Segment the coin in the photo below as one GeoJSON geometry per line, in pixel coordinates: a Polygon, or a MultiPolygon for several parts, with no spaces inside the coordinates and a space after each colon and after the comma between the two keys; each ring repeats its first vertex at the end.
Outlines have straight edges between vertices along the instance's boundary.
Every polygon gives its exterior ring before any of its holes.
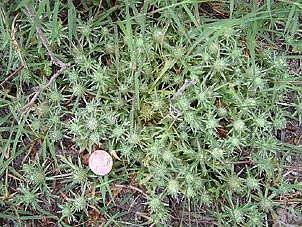
{"type": "Polygon", "coordinates": [[[101,176],[108,174],[111,170],[113,165],[113,161],[111,155],[105,151],[103,150],[96,150],[90,155],[89,160],[89,166],[92,171],[93,172],[98,175],[102,175],[101,176]]]}

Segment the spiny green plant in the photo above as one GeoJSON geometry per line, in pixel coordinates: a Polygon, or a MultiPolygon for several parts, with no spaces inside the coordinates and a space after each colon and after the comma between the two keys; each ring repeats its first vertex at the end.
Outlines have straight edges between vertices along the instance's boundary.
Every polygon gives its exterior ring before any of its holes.
{"type": "Polygon", "coordinates": [[[39,207],[38,203],[42,201],[39,198],[39,192],[38,187],[32,189],[27,185],[20,184],[19,191],[21,193],[14,197],[14,199],[13,199],[17,206],[20,205],[25,205],[24,210],[32,209],[35,210],[39,207]]]}
{"type": "Polygon", "coordinates": [[[41,165],[39,161],[35,161],[33,162],[29,162],[26,164],[24,164],[22,168],[26,182],[30,185],[37,186],[44,194],[49,195],[48,191],[49,189],[49,182],[54,179],[53,178],[52,176],[47,176],[49,175],[48,168],[49,170],[51,164],[47,164],[46,162],[42,164],[41,165]]]}
{"type": "Polygon", "coordinates": [[[62,163],[60,166],[61,169],[67,173],[63,173],[57,177],[64,179],[63,180],[69,183],[70,181],[71,185],[81,185],[83,191],[86,187],[87,182],[88,184],[88,170],[84,167],[82,165],[80,159],[78,159],[78,164],[74,164],[70,158],[66,158],[63,156],[61,157],[62,163]]]}

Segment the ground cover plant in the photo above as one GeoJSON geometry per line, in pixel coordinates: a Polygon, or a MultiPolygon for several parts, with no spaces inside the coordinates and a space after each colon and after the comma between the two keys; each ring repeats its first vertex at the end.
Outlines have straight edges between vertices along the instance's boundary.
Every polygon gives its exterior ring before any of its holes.
{"type": "Polygon", "coordinates": [[[75,0],[57,1],[43,0],[34,2],[30,0],[16,1],[6,0],[0,4],[1,21],[0,128],[0,223],[7,226],[273,226],[301,226],[301,149],[300,145],[301,127],[301,19],[302,5],[297,1],[178,1],[87,1],[75,0]],[[88,168],[88,156],[99,148],[113,155],[114,163],[112,171],[107,176],[97,176],[88,168]]]}

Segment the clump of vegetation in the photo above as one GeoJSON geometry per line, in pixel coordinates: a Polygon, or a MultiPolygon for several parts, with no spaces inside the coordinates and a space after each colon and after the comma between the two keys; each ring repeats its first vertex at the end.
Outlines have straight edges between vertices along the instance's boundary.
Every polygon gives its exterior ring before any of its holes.
{"type": "Polygon", "coordinates": [[[172,209],[166,201],[183,202],[192,214],[189,219],[176,217],[178,221],[206,224],[216,226],[269,226],[276,220],[276,211],[289,198],[295,198],[301,186],[299,181],[284,177],[283,172],[289,160],[302,150],[298,147],[285,142],[282,136],[290,121],[301,122],[300,84],[300,71],[289,64],[289,60],[302,58],[298,54],[299,44],[296,40],[301,39],[301,4],[291,2],[272,2],[247,4],[242,1],[219,3],[199,1],[168,2],[164,1],[140,2],[122,1],[115,5],[109,1],[69,1],[64,2],[43,0],[38,4],[23,0],[19,5],[1,3],[1,54],[2,89],[0,99],[3,117],[0,121],[1,137],[1,162],[0,175],[3,180],[1,190],[1,219],[22,226],[30,219],[36,219],[38,223],[55,223],[61,226],[80,225],[91,226],[103,224],[121,226],[126,224],[122,218],[127,212],[112,214],[111,210],[122,207],[114,202],[117,187],[122,184],[145,195],[148,211],[135,214],[145,219],[140,223],[168,227],[173,222],[172,209]],[[99,148],[110,152],[114,151],[117,157],[112,172],[104,177],[94,175],[87,167],[87,154],[99,148]],[[205,210],[207,218],[199,218],[198,210],[205,210]],[[297,98],[291,99],[290,94],[297,98]]]}

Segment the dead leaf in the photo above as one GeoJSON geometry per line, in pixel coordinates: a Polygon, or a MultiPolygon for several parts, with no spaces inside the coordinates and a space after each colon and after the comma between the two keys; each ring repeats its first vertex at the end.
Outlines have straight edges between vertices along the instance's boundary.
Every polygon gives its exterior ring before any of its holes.
{"type": "Polygon", "coordinates": [[[64,193],[60,191],[60,193],[63,199],[66,199],[64,200],[68,199],[68,196],[64,193]]]}
{"type": "Polygon", "coordinates": [[[89,164],[89,160],[90,154],[88,153],[86,154],[85,154],[81,156],[82,160],[82,163],[87,166],[89,164]]]}
{"type": "Polygon", "coordinates": [[[120,161],[122,160],[118,157],[118,156],[114,150],[113,149],[110,153],[113,157],[120,161]]]}

